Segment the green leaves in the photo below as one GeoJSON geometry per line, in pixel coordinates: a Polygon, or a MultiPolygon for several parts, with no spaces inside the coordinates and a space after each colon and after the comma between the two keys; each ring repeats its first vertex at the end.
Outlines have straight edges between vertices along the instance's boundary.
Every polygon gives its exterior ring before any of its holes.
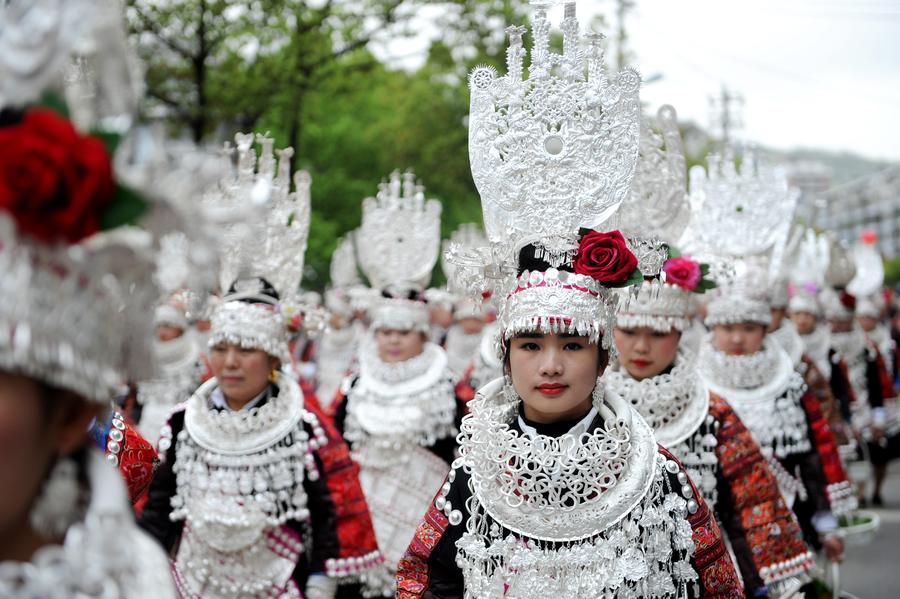
{"type": "Polygon", "coordinates": [[[135,191],[121,184],[116,184],[115,194],[112,201],[101,217],[100,224],[100,230],[109,230],[124,225],[135,224],[144,213],[148,206],[147,202],[135,191]]]}
{"type": "Polygon", "coordinates": [[[642,284],[644,281],[644,276],[640,269],[636,268],[625,282],[620,285],[611,285],[611,287],[625,287],[642,284]]]}
{"type": "Polygon", "coordinates": [[[52,110],[68,120],[70,117],[69,109],[63,97],[56,93],[51,91],[46,91],[41,97],[36,104],[36,106],[45,108],[52,110]]]}

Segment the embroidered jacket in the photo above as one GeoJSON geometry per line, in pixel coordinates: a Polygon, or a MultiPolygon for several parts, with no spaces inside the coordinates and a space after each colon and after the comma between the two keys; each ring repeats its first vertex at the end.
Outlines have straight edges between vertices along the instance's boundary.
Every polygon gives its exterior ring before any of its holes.
{"type": "Polygon", "coordinates": [[[113,410],[104,420],[95,420],[90,429],[90,434],[96,445],[105,452],[106,459],[117,467],[126,484],[129,498],[134,508],[139,512],[147,498],[147,493],[160,462],[157,452],[151,444],[117,411],[113,410]]]}
{"type": "MultiPolygon", "coordinates": [[[[205,384],[186,405],[173,413],[159,443],[165,459],[149,491],[149,499],[139,523],[173,555],[174,573],[181,595],[239,596],[271,593],[293,597],[303,590],[310,575],[325,574],[341,583],[362,582],[371,587],[384,586],[383,557],[377,549],[359,483],[345,444],[335,430],[320,420],[315,411],[304,405],[299,387],[283,374],[277,384],[272,384],[249,413],[249,420],[267,419],[261,432],[273,438],[256,444],[260,451],[227,451],[199,449],[209,445],[209,439],[193,437],[204,430],[195,423],[193,432],[186,423],[198,421],[197,407],[211,423],[237,414],[207,404],[208,388],[215,388],[215,379],[205,384]],[[292,402],[284,418],[281,412],[265,411],[286,399],[292,402]],[[283,427],[282,434],[269,435],[267,428],[283,427]],[[269,460],[259,468],[251,466],[260,460],[269,460]],[[199,567],[205,562],[212,571],[199,567]]],[[[260,430],[234,434],[235,441],[249,442],[260,430]]]]}

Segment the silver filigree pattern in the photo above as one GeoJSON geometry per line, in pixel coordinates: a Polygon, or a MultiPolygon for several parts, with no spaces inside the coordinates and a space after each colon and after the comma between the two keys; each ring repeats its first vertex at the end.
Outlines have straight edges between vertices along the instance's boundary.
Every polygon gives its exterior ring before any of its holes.
{"type": "MultiPolygon", "coordinates": [[[[237,133],[235,138],[238,167],[229,169],[228,175],[220,181],[217,187],[204,195],[203,202],[213,212],[242,212],[249,206],[263,206],[264,218],[246,223],[235,223],[222,229],[221,234],[227,241],[219,275],[221,290],[228,290],[237,279],[261,277],[270,282],[285,303],[295,301],[302,280],[304,260],[310,221],[310,193],[311,179],[307,171],[297,171],[291,175],[289,163],[294,151],[290,147],[274,151],[274,139],[261,135],[237,133]],[[259,153],[253,148],[256,141],[262,146],[259,153]]],[[[226,160],[230,166],[231,147],[226,145],[226,160]]]]}
{"type": "Polygon", "coordinates": [[[659,273],[668,255],[668,244],[676,243],[682,236],[690,220],[691,212],[687,196],[685,156],[677,121],[675,109],[667,104],[657,110],[655,118],[645,114],[641,120],[641,131],[638,162],[628,200],[622,203],[611,222],[629,240],[629,246],[639,259],[639,267],[645,276],[654,276],[659,273]]]}
{"type": "Polygon", "coordinates": [[[394,171],[387,182],[381,182],[376,196],[364,199],[362,208],[363,212],[358,236],[366,242],[366,250],[358,254],[359,264],[372,288],[381,290],[392,287],[422,291],[429,282],[440,252],[440,226],[441,204],[435,200],[426,200],[423,186],[417,184],[414,173],[394,171]]]}
{"type": "Polygon", "coordinates": [[[693,216],[689,228],[690,250],[734,257],[757,255],[767,251],[774,251],[776,264],[781,260],[776,246],[784,247],[799,196],[799,190],[789,187],[785,169],[758,160],[754,153],[745,154],[740,170],[736,167],[733,155],[727,152],[723,157],[710,155],[706,169],[700,166],[693,167],[690,172],[690,188],[693,216]]]}
{"type": "Polygon", "coordinates": [[[690,325],[694,307],[694,302],[691,293],[676,285],[669,284],[653,279],[621,292],[616,315],[616,326],[623,328],[631,328],[648,327],[656,331],[667,333],[672,330],[685,331],[690,325]]]}
{"type": "Polygon", "coordinates": [[[764,341],[763,349],[751,355],[729,356],[714,348],[710,337],[702,342],[698,358],[698,372],[711,390],[729,403],[753,435],[767,457],[783,458],[789,455],[809,451],[811,447],[807,429],[806,415],[801,403],[802,398],[807,389],[802,377],[796,372],[788,355],[773,341],[764,341]]]}
{"type": "Polygon", "coordinates": [[[508,339],[518,333],[532,331],[540,331],[544,333],[572,333],[588,337],[594,343],[601,343],[605,349],[611,347],[617,297],[594,278],[550,268],[545,271],[524,271],[517,279],[516,287],[510,292],[501,308],[499,321],[504,338],[508,339]]]}
{"type": "Polygon", "coordinates": [[[477,67],[470,75],[469,151],[472,174],[482,200],[486,232],[490,241],[520,247],[530,241],[541,241],[551,256],[562,256],[573,249],[574,235],[581,227],[592,228],[607,219],[628,195],[636,164],[640,129],[639,91],[640,77],[634,70],[624,69],[612,78],[604,70],[600,36],[590,34],[586,52],[579,47],[579,27],[573,3],[568,3],[562,25],[563,54],[550,51],[550,29],[544,4],[538,4],[532,20],[533,44],[528,79],[524,75],[523,27],[508,27],[507,74],[499,77],[491,67],[477,67]]]}

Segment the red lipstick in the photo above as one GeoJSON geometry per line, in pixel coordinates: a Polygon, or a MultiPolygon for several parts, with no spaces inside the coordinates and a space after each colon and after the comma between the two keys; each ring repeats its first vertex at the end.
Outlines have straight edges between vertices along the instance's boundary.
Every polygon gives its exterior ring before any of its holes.
{"type": "Polygon", "coordinates": [[[548,383],[537,386],[537,388],[540,392],[544,394],[553,396],[558,395],[564,392],[568,387],[568,385],[560,384],[550,384],[548,383]]]}
{"type": "Polygon", "coordinates": [[[651,363],[651,362],[647,360],[643,360],[637,359],[639,360],[632,360],[632,364],[639,368],[644,368],[648,367],[651,363]]]}

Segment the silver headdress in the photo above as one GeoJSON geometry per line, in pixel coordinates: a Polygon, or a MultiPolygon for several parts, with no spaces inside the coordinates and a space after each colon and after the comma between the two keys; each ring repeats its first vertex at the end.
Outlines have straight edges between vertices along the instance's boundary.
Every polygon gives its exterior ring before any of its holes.
{"type": "Polygon", "coordinates": [[[847,285],[847,291],[857,297],[876,295],[883,289],[885,273],[883,260],[876,247],[877,237],[873,231],[865,231],[860,240],[851,250],[851,257],[855,265],[855,275],[847,285]]]}
{"type": "Polygon", "coordinates": [[[664,282],[658,279],[652,279],[642,283],[633,291],[625,291],[620,299],[616,317],[616,326],[624,328],[634,328],[647,327],[660,332],[667,333],[673,330],[683,331],[690,327],[694,306],[692,293],[679,286],[664,282]]]}
{"type": "Polygon", "coordinates": [[[655,119],[644,114],[641,123],[640,156],[629,199],[621,205],[615,216],[614,220],[627,239],[638,260],[640,269],[644,276],[660,276],[660,278],[645,282],[621,294],[617,314],[617,327],[648,327],[661,332],[668,332],[674,329],[682,331],[689,327],[694,305],[691,290],[682,285],[689,283],[695,288],[701,281],[701,265],[689,259],[682,259],[682,268],[697,270],[691,274],[693,281],[679,281],[681,285],[667,282],[663,269],[669,257],[670,247],[681,238],[688,224],[691,214],[687,195],[685,159],[675,109],[665,104],[658,111],[655,119]]]}
{"type": "Polygon", "coordinates": [[[428,314],[424,302],[409,298],[410,294],[421,294],[429,282],[440,251],[440,224],[441,204],[436,200],[426,200],[423,186],[417,185],[414,173],[394,171],[388,182],[381,182],[377,196],[364,199],[362,220],[358,235],[366,243],[366,250],[358,253],[359,263],[372,288],[391,296],[375,303],[372,315],[372,327],[377,328],[415,329],[428,331],[428,314]]]}
{"type": "Polygon", "coordinates": [[[668,246],[676,243],[682,236],[690,220],[691,212],[687,194],[685,157],[675,109],[668,104],[659,108],[655,119],[647,115],[642,116],[639,160],[628,200],[622,204],[616,213],[614,221],[628,241],[639,261],[639,267],[645,276],[657,276],[668,257],[668,246]]]}
{"type": "Polygon", "coordinates": [[[829,261],[828,256],[829,250],[827,237],[816,234],[815,230],[807,229],[798,235],[793,253],[793,257],[788,269],[790,298],[788,304],[788,312],[805,312],[821,317],[821,308],[818,298],[818,293],[823,287],[825,280],[825,272],[829,261]]]}
{"type": "Polygon", "coordinates": [[[589,47],[585,52],[579,45],[579,27],[572,1],[565,5],[562,55],[550,52],[550,32],[545,3],[538,3],[532,20],[534,40],[528,79],[524,77],[523,27],[508,27],[507,74],[499,77],[493,67],[474,68],[469,79],[471,98],[469,129],[469,150],[472,173],[482,201],[485,229],[491,247],[454,257],[457,263],[476,270],[470,281],[476,293],[490,288],[501,307],[499,320],[502,336],[507,339],[519,331],[575,332],[610,345],[615,299],[599,279],[565,270],[578,259],[581,228],[592,229],[607,219],[627,197],[637,161],[640,126],[639,96],[640,76],[627,68],[611,79],[604,70],[600,35],[588,35],[589,47]],[[518,272],[519,251],[528,244],[536,248],[536,257],[551,265],[547,270],[518,272]]]}
{"type": "Polygon", "coordinates": [[[688,235],[688,249],[736,259],[769,253],[773,254],[774,265],[780,265],[780,254],[786,242],[799,194],[798,189],[790,188],[785,169],[758,160],[754,152],[747,152],[740,169],[735,166],[734,157],[728,152],[723,158],[716,155],[709,155],[707,170],[700,166],[693,167],[690,172],[690,190],[693,213],[688,235]]]}
{"type": "Polygon", "coordinates": [[[290,363],[286,317],[303,301],[299,297],[310,218],[310,175],[304,171],[296,171],[291,178],[290,164],[293,148],[278,150],[277,166],[273,150],[274,140],[262,135],[237,133],[236,137],[237,167],[204,197],[204,202],[222,212],[239,212],[248,208],[264,208],[265,218],[225,228],[222,233],[229,241],[228,251],[223,258],[219,277],[222,290],[228,292],[212,315],[210,346],[224,341],[245,347],[263,350],[285,363],[290,363]],[[265,290],[264,282],[268,282],[277,294],[277,299],[265,290]],[[254,148],[254,140],[262,146],[259,156],[254,148]],[[293,179],[295,191],[289,190],[293,179]]]}
{"type": "MultiPolygon", "coordinates": [[[[45,178],[35,177],[4,188],[17,196],[0,212],[0,292],[6,300],[0,304],[0,369],[25,374],[106,405],[125,382],[147,379],[153,372],[153,309],[161,293],[153,277],[160,238],[169,231],[193,231],[192,222],[203,219],[190,204],[198,182],[182,168],[171,168],[163,184],[152,187],[146,183],[161,156],[155,151],[147,153],[132,125],[132,111],[140,94],[134,69],[134,57],[127,45],[121,11],[109,10],[108,2],[75,0],[64,2],[11,2],[0,8],[0,108],[22,116],[0,126],[6,143],[16,144],[18,136],[35,135],[35,125],[43,122],[42,147],[15,157],[43,167],[45,178]],[[103,223],[110,206],[139,194],[140,229],[103,223]],[[72,120],[48,108],[30,106],[44,91],[67,97],[72,120]],[[99,137],[81,133],[89,129],[122,138],[113,153],[99,137]],[[56,179],[51,199],[40,183],[56,179]],[[64,168],[78,173],[76,177],[62,175],[64,168]]],[[[211,249],[201,262],[215,268],[215,255],[211,249]]],[[[135,200],[129,200],[127,210],[135,211],[135,200]]],[[[116,224],[139,219],[115,219],[116,224]]],[[[12,173],[17,164],[4,165],[12,173]]]]}
{"type": "Polygon", "coordinates": [[[752,322],[768,326],[771,322],[771,315],[768,291],[768,265],[766,261],[749,259],[736,265],[736,273],[730,281],[713,291],[712,299],[707,303],[707,311],[704,322],[709,328],[721,324],[731,324],[743,322],[752,322]]]}
{"type": "Polygon", "coordinates": [[[451,258],[454,254],[477,252],[479,248],[485,248],[488,244],[487,239],[479,225],[475,223],[463,223],[456,230],[452,232],[450,238],[443,241],[442,246],[441,266],[447,281],[447,290],[452,296],[453,313],[456,320],[469,317],[478,318],[484,318],[486,308],[483,296],[472,293],[472,289],[478,285],[478,281],[470,281],[465,277],[473,275],[470,270],[458,268],[451,258]]]}
{"type": "Polygon", "coordinates": [[[856,264],[844,242],[834,239],[829,239],[828,265],[825,271],[825,284],[830,287],[836,289],[845,289],[855,277],[856,273],[856,264]]]}
{"type": "Polygon", "coordinates": [[[694,257],[701,257],[713,265],[713,276],[719,286],[708,305],[706,322],[708,326],[746,321],[767,324],[771,321],[769,292],[778,276],[799,194],[798,190],[790,187],[784,169],[758,160],[754,152],[746,153],[740,169],[735,166],[734,158],[730,151],[722,158],[712,154],[708,159],[708,168],[693,167],[690,174],[692,221],[682,241],[694,257]]]}
{"type": "Polygon", "coordinates": [[[550,51],[550,28],[544,3],[538,5],[532,20],[533,45],[528,79],[524,78],[524,27],[508,27],[507,74],[499,78],[493,67],[477,67],[470,75],[469,155],[473,178],[481,196],[486,232],[491,243],[502,243],[514,250],[534,241],[542,245],[550,263],[557,265],[574,255],[579,227],[593,228],[604,222],[628,195],[637,160],[640,130],[639,75],[631,69],[624,69],[613,79],[604,71],[600,34],[588,34],[589,49],[581,50],[574,2],[567,2],[562,26],[563,54],[550,51]]]}

